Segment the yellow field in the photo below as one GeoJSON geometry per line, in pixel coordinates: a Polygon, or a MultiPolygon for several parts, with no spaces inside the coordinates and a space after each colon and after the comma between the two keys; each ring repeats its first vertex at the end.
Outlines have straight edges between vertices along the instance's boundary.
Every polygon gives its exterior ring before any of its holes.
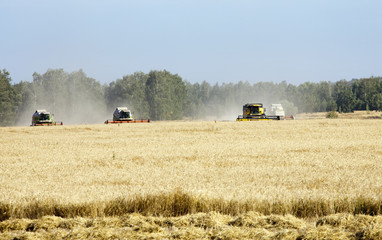
{"type": "Polygon", "coordinates": [[[312,120],[245,122],[155,122],[138,124],[25,127],[5,127],[0,129],[0,219],[31,217],[40,217],[51,214],[66,217],[96,217],[119,216],[134,212],[150,215],[175,216],[215,211],[232,216],[240,216],[252,210],[263,214],[291,214],[298,217],[319,217],[340,212],[374,214],[382,213],[382,121],[378,119],[314,119],[312,120]],[[121,210],[121,206],[130,204],[135,206],[121,210]]]}
{"type": "Polygon", "coordinates": [[[139,194],[171,192],[177,188],[189,193],[217,198],[244,200],[242,199],[281,200],[285,201],[298,198],[307,199],[335,199],[349,197],[364,196],[382,199],[382,136],[382,120],[324,120],[302,121],[232,122],[155,122],[147,124],[104,125],[0,128],[1,142],[0,154],[1,158],[0,201],[16,202],[50,198],[65,202],[83,202],[107,200],[139,194]]]}

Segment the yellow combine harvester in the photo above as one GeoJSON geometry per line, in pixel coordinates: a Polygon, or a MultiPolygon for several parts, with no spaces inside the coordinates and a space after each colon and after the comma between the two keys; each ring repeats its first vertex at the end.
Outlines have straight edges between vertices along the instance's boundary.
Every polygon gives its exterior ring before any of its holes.
{"type": "Polygon", "coordinates": [[[237,121],[250,121],[271,120],[279,120],[290,119],[294,119],[294,117],[292,116],[285,116],[285,113],[281,105],[282,104],[272,104],[271,109],[272,115],[266,115],[265,113],[266,109],[264,108],[262,103],[248,103],[243,106],[243,115],[239,115],[237,119],[237,121]]]}

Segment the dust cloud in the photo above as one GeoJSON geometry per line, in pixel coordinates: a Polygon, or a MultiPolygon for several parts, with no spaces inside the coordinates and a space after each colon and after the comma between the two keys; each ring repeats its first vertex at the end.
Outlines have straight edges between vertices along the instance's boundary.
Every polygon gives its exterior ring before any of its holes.
{"type": "Polygon", "coordinates": [[[265,114],[270,114],[271,104],[281,104],[283,107],[286,115],[294,115],[298,113],[298,108],[292,103],[286,100],[280,99],[276,96],[269,94],[267,95],[263,93],[261,96],[257,96],[254,94],[250,94],[246,96],[241,96],[240,99],[227,102],[224,104],[214,108],[212,107],[206,111],[211,114],[206,116],[205,120],[233,121],[235,121],[238,116],[243,114],[243,105],[250,103],[262,103],[265,109],[265,114]]]}
{"type": "Polygon", "coordinates": [[[37,104],[33,102],[28,103],[24,110],[19,113],[18,119],[16,125],[21,126],[31,125],[32,116],[36,110],[44,109],[51,113],[53,120],[57,122],[63,122],[64,125],[97,124],[103,123],[108,119],[112,118],[113,111],[107,111],[105,104],[103,102],[97,101],[91,98],[82,97],[75,102],[71,101],[64,101],[60,103],[53,104],[47,103],[41,104],[37,104]]]}
{"type": "MultiPolygon", "coordinates": [[[[60,95],[59,92],[53,93],[42,91],[39,92],[39,96],[31,98],[18,114],[17,126],[23,126],[30,125],[33,113],[39,109],[44,109],[53,114],[53,119],[57,122],[63,122],[64,125],[100,124],[103,124],[106,120],[110,120],[116,107],[126,106],[132,111],[133,115],[136,119],[141,119],[138,113],[143,111],[135,111],[134,107],[144,107],[142,106],[134,106],[121,99],[114,102],[115,105],[107,107],[103,95],[95,95],[90,93],[86,93],[86,90],[72,89],[72,92],[60,95]]],[[[243,105],[247,103],[262,103],[265,108],[265,113],[269,114],[271,104],[278,103],[282,104],[286,115],[294,115],[298,112],[298,108],[293,103],[279,97],[275,94],[270,92],[263,91],[259,93],[251,92],[237,96],[219,101],[207,102],[200,110],[204,112],[199,120],[204,120],[235,121],[238,116],[243,114],[242,109],[243,105]]]]}

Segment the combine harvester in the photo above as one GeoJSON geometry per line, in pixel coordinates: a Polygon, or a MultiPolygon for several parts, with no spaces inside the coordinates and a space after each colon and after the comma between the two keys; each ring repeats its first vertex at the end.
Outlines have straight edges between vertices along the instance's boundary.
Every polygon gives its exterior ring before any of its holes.
{"type": "Polygon", "coordinates": [[[280,120],[291,119],[291,120],[295,120],[294,116],[293,115],[287,116],[286,117],[285,112],[281,104],[272,104],[271,107],[271,116],[276,116],[280,117],[280,120]]]}
{"type": "Polygon", "coordinates": [[[237,121],[251,121],[272,120],[276,120],[293,119],[294,121],[294,116],[286,116],[281,104],[272,104],[271,109],[271,115],[266,115],[265,113],[266,109],[264,108],[262,103],[248,103],[243,106],[243,115],[239,115],[237,119],[237,121]]]}
{"type": "Polygon", "coordinates": [[[149,123],[150,121],[150,119],[139,120],[135,120],[132,115],[130,110],[126,107],[117,107],[113,114],[113,120],[107,120],[106,119],[105,124],[126,123],[149,123]]]}
{"type": "Polygon", "coordinates": [[[50,126],[59,125],[63,125],[63,122],[57,122],[53,120],[53,115],[49,112],[45,110],[36,110],[32,117],[32,125],[30,126],[50,126]]]}

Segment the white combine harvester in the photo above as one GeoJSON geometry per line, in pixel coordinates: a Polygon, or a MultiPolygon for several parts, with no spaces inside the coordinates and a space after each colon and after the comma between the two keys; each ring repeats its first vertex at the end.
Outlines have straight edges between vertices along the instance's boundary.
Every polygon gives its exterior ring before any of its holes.
{"type": "Polygon", "coordinates": [[[280,121],[281,120],[285,119],[285,112],[281,104],[272,104],[271,107],[270,111],[270,115],[279,117],[280,121]]]}
{"type": "Polygon", "coordinates": [[[281,104],[272,104],[271,106],[270,115],[277,116],[280,120],[289,119],[293,119],[294,121],[294,117],[293,115],[289,116],[287,116],[286,117],[285,112],[281,104]]]}

